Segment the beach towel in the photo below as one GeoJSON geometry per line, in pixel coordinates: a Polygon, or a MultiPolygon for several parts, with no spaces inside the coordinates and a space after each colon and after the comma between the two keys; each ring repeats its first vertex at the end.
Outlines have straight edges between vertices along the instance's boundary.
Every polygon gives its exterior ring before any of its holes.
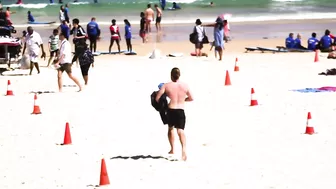
{"type": "Polygon", "coordinates": [[[312,88],[296,89],[290,91],[296,92],[305,93],[311,93],[326,92],[336,92],[336,87],[331,87],[327,86],[329,87],[312,88]]]}

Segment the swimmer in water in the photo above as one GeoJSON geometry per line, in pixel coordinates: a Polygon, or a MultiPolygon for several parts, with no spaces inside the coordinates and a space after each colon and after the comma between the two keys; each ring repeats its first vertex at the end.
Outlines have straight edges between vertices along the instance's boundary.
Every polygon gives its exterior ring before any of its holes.
{"type": "Polygon", "coordinates": [[[210,7],[213,7],[214,5],[214,3],[212,2],[210,2],[210,7]]]}

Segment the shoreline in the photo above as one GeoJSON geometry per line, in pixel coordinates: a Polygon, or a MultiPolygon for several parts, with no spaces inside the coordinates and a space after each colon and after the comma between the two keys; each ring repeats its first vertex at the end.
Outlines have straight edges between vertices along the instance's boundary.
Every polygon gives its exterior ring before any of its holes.
{"type": "MultiPolygon", "coordinates": [[[[248,40],[271,39],[279,39],[283,40],[287,37],[290,32],[296,33],[300,33],[304,39],[309,38],[312,32],[317,32],[318,38],[323,35],[325,29],[329,29],[332,33],[336,33],[336,25],[330,23],[334,22],[336,21],[329,19],[317,19],[313,20],[303,20],[299,22],[291,21],[290,22],[284,21],[276,21],[245,23],[230,23],[231,31],[231,37],[234,41],[239,40],[248,40]]],[[[157,41],[167,42],[168,41],[189,41],[189,35],[192,31],[194,24],[162,24],[162,33],[157,33],[154,24],[152,24],[152,31],[154,31],[150,34],[152,37],[161,38],[157,41]]],[[[34,25],[35,30],[39,32],[43,39],[43,40],[47,40],[55,26],[35,27],[34,25]]],[[[108,26],[101,26],[101,41],[105,40],[109,41],[109,36],[110,34],[108,26]]],[[[132,25],[132,35],[134,40],[140,40],[140,37],[138,35],[139,25],[132,25]]],[[[212,33],[213,29],[211,27],[207,27],[206,30],[208,37],[212,38],[212,33]]],[[[23,30],[27,28],[17,28],[17,34],[13,36],[20,37],[23,30]]],[[[120,27],[121,36],[125,35],[124,34],[124,25],[117,23],[120,27]]],[[[81,24],[85,29],[86,23],[81,24]]],[[[207,24],[206,21],[202,23],[207,24]]]]}
{"type": "MultiPolygon", "coordinates": [[[[293,24],[293,23],[297,24],[301,24],[306,23],[304,24],[321,23],[331,23],[336,22],[336,20],[332,18],[317,18],[315,19],[298,19],[299,21],[292,19],[271,20],[267,20],[263,21],[257,20],[238,21],[230,20],[229,19],[230,23],[234,23],[236,25],[244,25],[249,24],[247,25],[266,24],[293,24]]],[[[170,21],[164,20],[165,18],[161,21],[161,24],[172,26],[178,26],[193,25],[195,21],[193,20],[176,20],[170,21]]],[[[30,26],[41,28],[52,27],[59,26],[59,22],[55,21],[57,22],[53,24],[22,24],[14,25],[15,28],[24,28],[30,26]]],[[[214,22],[216,17],[211,18],[213,19],[201,19],[203,23],[210,23],[214,22]]],[[[112,24],[109,22],[102,22],[98,21],[97,22],[99,25],[108,26],[112,24]]],[[[140,19],[139,17],[138,21],[131,21],[129,22],[133,25],[140,25],[140,19]]],[[[118,25],[124,25],[123,22],[117,21],[120,20],[124,20],[122,19],[116,19],[118,25]]],[[[97,18],[96,16],[97,20],[99,20],[98,16],[97,18]]],[[[91,19],[88,19],[88,23],[89,21],[91,19]]],[[[153,23],[155,24],[155,20],[153,23]]],[[[196,17],[195,20],[197,19],[196,17]]]]}

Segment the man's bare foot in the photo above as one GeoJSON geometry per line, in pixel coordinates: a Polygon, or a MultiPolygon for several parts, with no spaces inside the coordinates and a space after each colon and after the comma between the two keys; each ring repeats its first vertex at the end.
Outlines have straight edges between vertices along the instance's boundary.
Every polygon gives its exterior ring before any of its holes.
{"type": "Polygon", "coordinates": [[[167,153],[169,154],[174,154],[174,151],[172,150],[167,153]]]}
{"type": "Polygon", "coordinates": [[[186,153],[183,152],[182,155],[182,160],[185,161],[187,160],[187,156],[186,153]]]}

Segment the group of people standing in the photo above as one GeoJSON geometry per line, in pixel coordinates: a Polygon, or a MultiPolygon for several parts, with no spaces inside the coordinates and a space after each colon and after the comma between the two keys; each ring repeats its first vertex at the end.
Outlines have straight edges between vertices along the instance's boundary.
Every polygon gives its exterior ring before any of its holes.
{"type": "Polygon", "coordinates": [[[217,52],[219,56],[219,61],[223,60],[222,59],[224,47],[224,43],[229,41],[230,40],[229,36],[229,32],[228,21],[220,16],[216,19],[215,23],[203,25],[200,19],[197,19],[195,23],[197,25],[195,26],[194,26],[192,34],[190,36],[190,41],[195,44],[195,54],[197,57],[206,56],[208,55],[206,53],[202,53],[203,45],[204,44],[208,44],[209,42],[208,38],[206,34],[206,31],[204,27],[213,27],[214,29],[214,42],[213,40],[211,50],[214,45],[215,49],[215,56],[217,59],[217,52]]]}

